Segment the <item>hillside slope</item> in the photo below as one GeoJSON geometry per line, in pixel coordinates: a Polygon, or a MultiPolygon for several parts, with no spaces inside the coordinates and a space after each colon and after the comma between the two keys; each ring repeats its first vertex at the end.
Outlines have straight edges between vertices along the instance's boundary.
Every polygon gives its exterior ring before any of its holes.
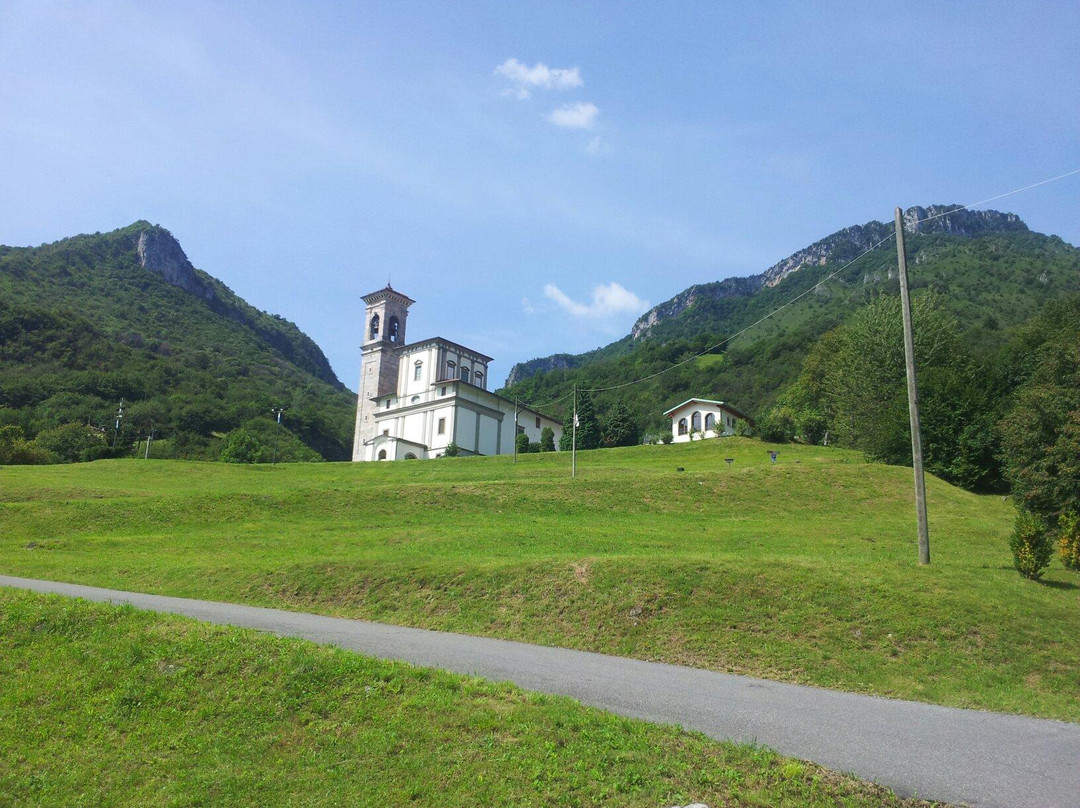
{"type": "MultiPolygon", "coordinates": [[[[871,222],[837,231],[754,276],[694,285],[644,314],[626,337],[601,349],[580,355],[562,355],[515,365],[507,380],[506,394],[528,401],[546,401],[561,397],[576,382],[583,387],[605,387],[655,373],[742,330],[803,292],[814,291],[716,352],[635,387],[621,389],[617,395],[630,406],[642,426],[661,428],[659,412],[692,395],[730,400],[749,412],[761,411],[795,377],[811,344],[877,295],[898,293],[895,248],[891,239],[833,279],[815,289],[817,283],[892,234],[892,224],[871,222]]],[[[911,285],[915,295],[934,289],[959,323],[966,343],[979,355],[991,352],[1006,342],[1009,330],[1033,316],[1046,301],[1080,289],[1080,251],[1056,237],[1032,232],[1015,214],[992,211],[953,211],[948,205],[909,209],[905,214],[911,285]]],[[[602,410],[609,403],[602,394],[597,402],[602,410]]]]}
{"type": "Polygon", "coordinates": [[[0,421],[18,424],[28,435],[70,421],[103,425],[109,423],[122,397],[129,405],[124,423],[133,431],[156,429],[161,436],[197,444],[269,413],[270,408],[283,405],[289,411],[284,425],[325,458],[347,458],[354,397],[336,377],[319,347],[290,321],[255,309],[216,279],[192,266],[176,239],[164,228],[141,221],[110,233],[78,236],[35,248],[0,248],[0,421]]]}

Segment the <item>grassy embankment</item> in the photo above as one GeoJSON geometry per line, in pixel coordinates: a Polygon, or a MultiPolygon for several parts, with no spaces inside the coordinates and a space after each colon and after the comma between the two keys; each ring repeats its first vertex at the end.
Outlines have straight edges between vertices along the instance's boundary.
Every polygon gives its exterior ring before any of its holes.
{"type": "Polygon", "coordinates": [[[761,442],[732,440],[582,453],[578,479],[569,479],[567,455],[460,459],[413,463],[280,465],[272,468],[145,461],[102,461],[91,465],[0,469],[0,572],[135,590],[275,606],[565,646],[945,704],[1080,720],[1080,579],[1054,564],[1043,583],[1023,581],[1012,568],[1007,543],[1013,508],[1000,497],[977,497],[932,478],[928,481],[933,565],[920,569],[916,563],[910,469],[864,464],[856,453],[811,447],[784,447],[775,467],[761,442]]]}
{"type": "Polygon", "coordinates": [[[656,806],[700,800],[714,806],[911,806],[878,787],[758,748],[714,742],[700,735],[614,716],[565,699],[529,694],[513,687],[369,658],[304,642],[80,601],[0,590],[0,806],[157,805],[417,805],[656,806]]]}

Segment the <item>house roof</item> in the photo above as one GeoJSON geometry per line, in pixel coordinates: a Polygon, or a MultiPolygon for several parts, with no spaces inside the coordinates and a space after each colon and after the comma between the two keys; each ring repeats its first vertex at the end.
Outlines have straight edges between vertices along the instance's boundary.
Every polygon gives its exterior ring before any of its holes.
{"type": "Polygon", "coordinates": [[[670,417],[677,411],[689,404],[695,403],[704,404],[711,404],[725,409],[743,420],[750,420],[750,418],[728,403],[723,401],[711,400],[699,398],[691,398],[664,412],[663,415],[670,417]]]}
{"type": "Polygon", "coordinates": [[[460,352],[468,354],[481,360],[487,362],[494,361],[493,358],[455,342],[441,337],[432,337],[402,346],[401,350],[403,355],[408,353],[414,350],[418,350],[431,344],[437,344],[454,349],[460,352]]]}

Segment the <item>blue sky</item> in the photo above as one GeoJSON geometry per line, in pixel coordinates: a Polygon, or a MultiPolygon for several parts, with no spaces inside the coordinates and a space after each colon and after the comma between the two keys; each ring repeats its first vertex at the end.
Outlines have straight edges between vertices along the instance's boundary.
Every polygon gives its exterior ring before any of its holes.
{"type": "MultiPolygon", "coordinates": [[[[1080,3],[801,4],[797,3],[155,3],[0,1],[0,244],[33,245],[82,232],[108,231],[143,218],[170,228],[196,266],[215,275],[254,305],[292,319],[321,345],[342,381],[356,387],[363,295],[388,281],[414,298],[408,337],[445,336],[496,357],[492,378],[500,382],[513,362],[555,352],[588,350],[623,336],[642,311],[695,283],[757,272],[843,226],[890,217],[894,205],[972,202],[1080,167],[1080,3]]],[[[1032,228],[1080,245],[1080,175],[990,205],[1019,213],[1032,228]]]]}

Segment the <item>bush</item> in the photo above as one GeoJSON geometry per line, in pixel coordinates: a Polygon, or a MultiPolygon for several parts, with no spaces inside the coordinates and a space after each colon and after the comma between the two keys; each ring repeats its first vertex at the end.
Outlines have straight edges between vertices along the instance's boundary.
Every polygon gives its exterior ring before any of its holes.
{"type": "Polygon", "coordinates": [[[671,432],[665,432],[661,438],[661,442],[665,445],[671,444],[673,440],[673,436],[671,432]]]}
{"type": "Polygon", "coordinates": [[[1045,521],[1038,515],[1022,509],[1018,509],[1014,530],[1010,538],[1010,548],[1013,554],[1015,567],[1022,576],[1032,580],[1039,580],[1053,555],[1053,543],[1045,521]]]}
{"type": "Polygon", "coordinates": [[[735,426],[735,435],[741,437],[751,437],[753,433],[753,430],[750,422],[744,419],[736,419],[735,426]]]}
{"type": "Polygon", "coordinates": [[[226,438],[219,459],[225,462],[240,463],[255,463],[262,447],[256,437],[244,428],[238,428],[230,433],[226,438]]]}
{"type": "Polygon", "coordinates": [[[1080,517],[1075,513],[1070,512],[1061,514],[1059,518],[1059,556],[1064,566],[1070,570],[1080,572],[1080,517]]]}
{"type": "Polygon", "coordinates": [[[789,408],[779,407],[769,411],[759,420],[758,433],[762,440],[775,443],[789,443],[793,441],[795,436],[795,421],[789,408]]]}
{"type": "Polygon", "coordinates": [[[799,435],[805,443],[812,445],[819,445],[823,440],[828,428],[828,422],[824,415],[816,410],[808,410],[800,414],[796,421],[799,435]]]}
{"type": "Polygon", "coordinates": [[[554,432],[551,427],[544,427],[541,432],[540,449],[541,452],[551,452],[555,451],[554,432]]]}
{"type": "Polygon", "coordinates": [[[444,457],[456,457],[460,454],[460,449],[456,443],[457,442],[450,442],[446,447],[444,453],[444,457]]]}
{"type": "Polygon", "coordinates": [[[515,444],[517,453],[520,454],[528,453],[529,449],[529,442],[528,435],[523,432],[516,435],[515,444]]]}

